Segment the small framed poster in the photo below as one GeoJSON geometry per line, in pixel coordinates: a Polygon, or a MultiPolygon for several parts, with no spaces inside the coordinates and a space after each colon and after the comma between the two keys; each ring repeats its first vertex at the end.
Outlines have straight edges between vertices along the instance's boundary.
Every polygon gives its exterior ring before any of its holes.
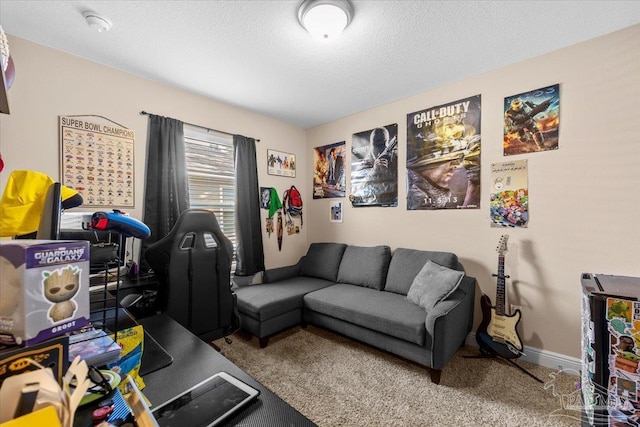
{"type": "Polygon", "coordinates": [[[296,163],[294,154],[287,153],[269,149],[267,151],[268,174],[273,175],[295,178],[296,174],[296,163]]]}
{"type": "Polygon", "coordinates": [[[330,207],[330,222],[335,223],[342,223],[343,214],[342,207],[342,202],[331,202],[330,207]]]}

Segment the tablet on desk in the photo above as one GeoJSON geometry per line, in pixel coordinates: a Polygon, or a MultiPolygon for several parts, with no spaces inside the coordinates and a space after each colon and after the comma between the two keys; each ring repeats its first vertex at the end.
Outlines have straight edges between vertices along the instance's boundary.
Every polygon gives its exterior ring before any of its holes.
{"type": "Polygon", "coordinates": [[[172,399],[153,408],[152,412],[160,427],[205,426],[209,427],[218,425],[234,413],[256,398],[260,391],[254,388],[225,372],[220,372],[172,399]]]}

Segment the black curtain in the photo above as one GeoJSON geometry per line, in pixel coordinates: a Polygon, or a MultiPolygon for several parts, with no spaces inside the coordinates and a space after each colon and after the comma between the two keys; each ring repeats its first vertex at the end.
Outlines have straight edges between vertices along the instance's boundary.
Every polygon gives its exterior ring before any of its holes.
{"type": "Polygon", "coordinates": [[[260,207],[255,140],[239,135],[233,136],[236,185],[236,199],[235,204],[236,226],[236,265],[235,276],[248,276],[264,270],[264,257],[260,215],[260,207]]]}
{"type": "Polygon", "coordinates": [[[189,198],[185,156],[183,124],[180,120],[149,114],[145,200],[143,222],[151,229],[151,236],[142,242],[140,259],[141,271],[146,272],[150,268],[144,257],[144,253],[149,246],[166,236],[173,227],[180,213],[189,208],[189,198]]]}

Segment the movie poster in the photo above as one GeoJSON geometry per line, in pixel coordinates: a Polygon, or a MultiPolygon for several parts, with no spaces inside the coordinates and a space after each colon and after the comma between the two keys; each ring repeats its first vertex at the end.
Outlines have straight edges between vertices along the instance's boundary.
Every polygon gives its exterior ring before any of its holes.
{"type": "Polygon", "coordinates": [[[558,149],[559,139],[559,84],[508,97],[504,99],[504,129],[503,150],[505,156],[552,150],[558,149]]]}
{"type": "Polygon", "coordinates": [[[336,143],[314,148],[314,162],[313,195],[313,199],[328,198],[341,198],[345,197],[346,187],[346,178],[345,161],[346,143],[344,141],[336,143]]]}
{"type": "Polygon", "coordinates": [[[397,206],[398,192],[397,155],[397,124],[390,124],[354,134],[352,138],[351,177],[351,193],[349,197],[354,207],[373,206],[392,207],[397,206]]]}
{"type": "Polygon", "coordinates": [[[418,111],[407,115],[407,210],[463,209],[480,208],[480,171],[481,133],[481,94],[468,98],[418,111]]]}
{"type": "Polygon", "coordinates": [[[492,163],[491,168],[490,213],[491,223],[491,227],[501,227],[508,226],[513,227],[526,228],[529,219],[528,206],[528,165],[527,160],[521,160],[512,162],[492,163]]]}

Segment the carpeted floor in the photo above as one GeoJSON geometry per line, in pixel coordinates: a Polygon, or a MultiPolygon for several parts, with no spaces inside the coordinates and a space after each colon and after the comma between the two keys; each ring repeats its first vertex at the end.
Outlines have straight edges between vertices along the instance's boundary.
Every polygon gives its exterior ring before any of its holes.
{"type": "Polygon", "coordinates": [[[319,328],[310,326],[304,329],[295,328],[271,338],[266,349],[260,349],[257,338],[239,332],[232,337],[233,343],[227,344],[223,339],[214,341],[221,349],[222,354],[321,427],[346,426],[580,426],[578,410],[563,405],[580,401],[576,387],[578,377],[517,361],[545,383],[540,383],[510,365],[495,359],[468,359],[464,355],[478,355],[478,350],[470,347],[461,349],[443,371],[440,385],[433,384],[425,368],[347,338],[319,328]]]}

